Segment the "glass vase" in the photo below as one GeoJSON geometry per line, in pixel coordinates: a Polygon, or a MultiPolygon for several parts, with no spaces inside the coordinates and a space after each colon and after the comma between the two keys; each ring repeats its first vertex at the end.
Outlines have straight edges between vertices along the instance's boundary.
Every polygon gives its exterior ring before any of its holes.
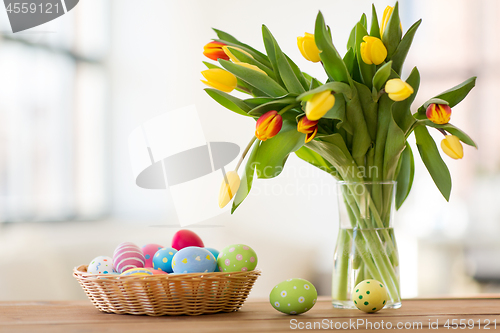
{"type": "Polygon", "coordinates": [[[337,189],[340,222],[337,242],[334,257],[332,280],[332,305],[337,308],[356,308],[352,300],[352,292],[354,287],[363,280],[374,279],[384,284],[387,290],[388,296],[386,308],[401,308],[399,276],[399,260],[397,246],[393,228],[394,202],[396,186],[396,182],[388,181],[386,182],[365,182],[361,183],[347,182],[338,182],[337,189]]]}

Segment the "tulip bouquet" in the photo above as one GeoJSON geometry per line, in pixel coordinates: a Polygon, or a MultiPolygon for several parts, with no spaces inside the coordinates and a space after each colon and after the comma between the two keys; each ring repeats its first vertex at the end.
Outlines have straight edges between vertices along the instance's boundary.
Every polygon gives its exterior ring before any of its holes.
{"type": "MultiPolygon", "coordinates": [[[[218,38],[204,46],[204,55],[219,64],[204,62],[208,69],[201,72],[210,88],[204,89],[212,98],[227,109],[256,120],[256,129],[235,170],[227,173],[221,185],[219,203],[222,208],[233,199],[232,212],[236,209],[249,194],[255,174],[259,178],[273,178],[280,174],[288,157],[292,153],[349,185],[344,196],[353,228],[385,228],[389,224],[393,190],[380,185],[385,181],[396,181],[395,200],[397,209],[403,204],[411,189],[414,175],[414,157],[407,139],[414,132],[421,158],[440,192],[448,201],[451,189],[451,176],[428,129],[436,130],[445,135],[440,145],[443,152],[454,159],[463,158],[462,142],[475,147],[473,139],[449,122],[453,107],[463,100],[475,84],[475,77],[431,98],[412,114],[411,105],[419,88],[420,74],[415,66],[405,80],[401,77],[403,64],[421,20],[412,25],[403,35],[397,4],[387,7],[380,22],[373,6],[370,26],[364,13],[352,30],[347,45],[347,53],[342,57],[333,44],[330,28],[326,25],[322,12],[318,13],[313,34],[307,33],[297,39],[299,49],[304,58],[323,67],[328,79],[323,82],[305,73],[284,53],[267,27],[263,24],[262,31],[266,53],[262,53],[225,32],[215,29],[218,38]],[[241,99],[229,94],[233,89],[248,94],[249,98],[241,99]],[[238,170],[245,157],[247,161],[240,180],[238,170]],[[354,190],[354,184],[363,184],[362,194],[354,190]]],[[[400,294],[394,267],[398,260],[389,254],[391,245],[385,244],[390,235],[367,234],[356,246],[364,255],[362,261],[370,275],[386,284],[389,294],[395,298],[400,294]]],[[[337,297],[347,297],[341,293],[337,297]]]]}

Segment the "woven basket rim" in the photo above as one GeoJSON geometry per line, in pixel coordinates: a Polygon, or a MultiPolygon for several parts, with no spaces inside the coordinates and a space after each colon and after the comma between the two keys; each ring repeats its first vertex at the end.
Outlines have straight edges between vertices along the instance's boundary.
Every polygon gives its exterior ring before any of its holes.
{"type": "Polygon", "coordinates": [[[87,273],[87,269],[88,265],[80,265],[73,268],[73,275],[78,278],[94,280],[103,280],[104,277],[109,281],[118,280],[122,281],[127,280],[142,280],[146,278],[149,280],[152,279],[183,280],[190,279],[216,279],[230,277],[241,277],[245,278],[251,275],[261,276],[261,270],[257,269],[249,271],[223,272],[193,273],[171,274],[143,275],[129,275],[125,276],[117,274],[97,274],[87,273]]]}

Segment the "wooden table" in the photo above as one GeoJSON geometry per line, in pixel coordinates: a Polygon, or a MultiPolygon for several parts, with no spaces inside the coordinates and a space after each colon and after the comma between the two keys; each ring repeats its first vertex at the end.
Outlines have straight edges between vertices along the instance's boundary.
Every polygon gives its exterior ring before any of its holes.
{"type": "Polygon", "coordinates": [[[405,326],[420,331],[453,331],[454,326],[456,330],[477,331],[500,329],[500,298],[443,299],[418,299],[404,300],[402,309],[395,310],[382,310],[375,314],[365,314],[357,310],[334,310],[327,299],[320,299],[312,310],[304,314],[296,316],[285,315],[275,311],[267,301],[247,301],[239,312],[196,316],[158,317],[107,314],[99,312],[89,301],[16,302],[0,302],[0,332],[124,332],[134,332],[138,333],[151,332],[238,332],[275,332],[306,331],[306,327],[315,327],[324,330],[334,330],[342,327],[362,332],[386,329],[390,326],[394,329],[405,326]],[[429,324],[439,329],[429,329],[429,324]]]}

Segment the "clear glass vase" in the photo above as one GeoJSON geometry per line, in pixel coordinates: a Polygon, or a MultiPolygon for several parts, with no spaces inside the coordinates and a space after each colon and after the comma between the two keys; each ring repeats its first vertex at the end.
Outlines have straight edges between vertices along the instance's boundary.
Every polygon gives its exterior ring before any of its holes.
{"type": "Polygon", "coordinates": [[[386,182],[365,182],[361,183],[347,182],[339,182],[337,186],[340,219],[338,237],[334,257],[332,280],[332,305],[337,308],[356,308],[351,298],[353,289],[359,282],[368,279],[376,279],[385,285],[388,293],[388,299],[385,308],[401,308],[399,276],[399,258],[393,226],[394,205],[396,182],[388,181],[386,182]]]}

